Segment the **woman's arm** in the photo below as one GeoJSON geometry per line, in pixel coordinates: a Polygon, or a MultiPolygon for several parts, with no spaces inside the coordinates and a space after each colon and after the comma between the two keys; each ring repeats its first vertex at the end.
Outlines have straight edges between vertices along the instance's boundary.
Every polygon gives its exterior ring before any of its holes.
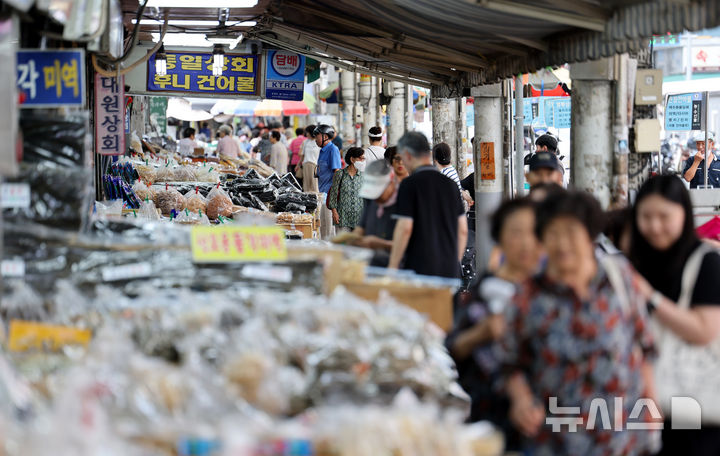
{"type": "Polygon", "coordinates": [[[643,296],[648,302],[654,302],[654,311],[660,322],[688,343],[696,345],[706,345],[715,340],[720,333],[720,306],[708,305],[700,305],[687,309],[679,307],[676,303],[658,292],[642,277],[637,274],[638,285],[643,296]]]}
{"type": "Polygon", "coordinates": [[[332,209],[336,209],[338,204],[338,192],[340,180],[340,175],[342,171],[338,172],[336,171],[333,176],[332,181],[331,187],[328,193],[328,208],[332,209]]]}

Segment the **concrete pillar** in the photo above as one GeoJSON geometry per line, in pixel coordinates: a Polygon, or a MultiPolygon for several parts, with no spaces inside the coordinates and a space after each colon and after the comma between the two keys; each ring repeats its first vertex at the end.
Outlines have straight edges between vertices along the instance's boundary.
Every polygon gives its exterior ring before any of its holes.
{"type": "Polygon", "coordinates": [[[354,117],[356,76],[354,72],[343,70],[340,75],[341,94],[343,106],[342,107],[340,131],[345,142],[355,138],[354,117]]]}
{"type": "Polygon", "coordinates": [[[478,273],[482,273],[487,267],[493,245],[490,233],[490,220],[492,215],[501,203],[503,198],[504,187],[503,178],[504,174],[503,157],[503,107],[502,88],[501,83],[491,85],[472,88],[471,93],[474,97],[475,142],[473,150],[473,160],[475,167],[475,195],[476,229],[475,236],[476,264],[478,273]],[[494,175],[486,171],[494,171],[494,175]],[[481,154],[484,150],[485,156],[481,154]]]}
{"type": "Polygon", "coordinates": [[[442,142],[448,144],[452,153],[451,163],[457,165],[458,149],[457,141],[458,137],[457,116],[457,99],[453,98],[431,98],[432,112],[432,123],[433,139],[432,144],[433,146],[442,142]]]}
{"type": "Polygon", "coordinates": [[[515,122],[514,126],[515,138],[515,152],[513,159],[514,192],[516,197],[522,197],[525,193],[524,185],[525,183],[525,171],[524,160],[525,152],[524,143],[523,86],[522,77],[514,77],[515,87],[515,122]]]}
{"type": "Polygon", "coordinates": [[[629,205],[629,126],[632,121],[632,110],[628,108],[633,104],[637,66],[637,60],[630,59],[627,53],[614,56],[615,78],[615,106],[613,132],[614,136],[613,149],[613,170],[610,208],[623,208],[629,205]]]}
{"type": "Polygon", "coordinates": [[[573,83],[571,118],[571,182],[576,189],[586,191],[594,195],[604,208],[608,208],[611,201],[611,189],[613,170],[613,142],[612,121],[614,114],[612,109],[613,99],[613,89],[612,85],[613,67],[611,58],[571,65],[571,76],[573,83]]]}
{"type": "Polygon", "coordinates": [[[371,76],[362,74],[364,75],[360,75],[360,81],[358,87],[358,102],[363,108],[363,119],[361,131],[361,143],[364,147],[369,145],[368,130],[377,124],[376,115],[376,102],[377,98],[375,92],[376,85],[371,76]]]}
{"type": "Polygon", "coordinates": [[[389,118],[389,123],[387,135],[387,142],[388,146],[395,146],[406,130],[405,115],[405,84],[398,82],[391,82],[391,89],[392,97],[387,109],[389,118]]]}
{"type": "Polygon", "coordinates": [[[130,131],[126,139],[126,144],[131,144],[129,139],[134,131],[141,140],[146,130],[146,118],[148,114],[148,97],[136,95],[133,98],[132,109],[130,121],[130,131]]]}
{"type": "Polygon", "coordinates": [[[456,130],[457,134],[457,155],[456,160],[453,164],[457,171],[460,178],[462,179],[467,176],[467,165],[466,154],[468,145],[467,132],[466,109],[466,98],[457,98],[457,117],[456,115],[457,124],[456,130]]]}

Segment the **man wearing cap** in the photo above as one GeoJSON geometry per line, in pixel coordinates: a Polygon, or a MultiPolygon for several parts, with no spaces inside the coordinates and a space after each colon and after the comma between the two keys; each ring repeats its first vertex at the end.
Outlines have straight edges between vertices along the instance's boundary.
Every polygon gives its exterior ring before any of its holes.
{"type": "MultiPolygon", "coordinates": [[[[690,183],[690,188],[694,189],[705,185],[704,177],[705,163],[705,139],[704,134],[699,134],[695,137],[697,149],[697,152],[693,158],[686,161],[683,177],[690,183]]],[[[712,186],[712,188],[720,188],[720,161],[717,160],[714,154],[714,134],[708,133],[708,143],[710,151],[708,155],[709,164],[708,169],[708,186],[712,186]]]]}
{"type": "MultiPolygon", "coordinates": [[[[341,168],[340,151],[331,140],[335,137],[335,132],[334,128],[328,125],[321,124],[317,126],[314,132],[316,145],[320,148],[317,164],[318,187],[320,192],[325,194],[326,199],[332,184],[334,172],[341,168]]],[[[333,238],[335,229],[332,220],[332,214],[324,203],[321,207],[321,239],[328,239],[333,238]]]]}
{"type": "Polygon", "coordinates": [[[411,170],[412,174],[401,183],[398,194],[396,214],[397,222],[394,232],[389,268],[398,269],[404,260],[404,267],[419,274],[452,278],[460,278],[461,272],[460,263],[465,251],[468,233],[467,221],[457,185],[432,166],[432,156],[428,140],[423,134],[416,132],[408,132],[399,139],[397,149],[407,167],[411,170]]]}
{"type": "Polygon", "coordinates": [[[537,185],[544,183],[554,183],[563,186],[564,182],[564,169],[560,161],[555,153],[550,151],[549,148],[543,148],[530,157],[529,162],[529,170],[526,175],[526,179],[531,189],[537,185]]]}
{"type": "Polygon", "coordinates": [[[392,167],[383,159],[369,164],[366,168],[363,183],[359,195],[366,200],[365,206],[359,223],[353,232],[361,237],[354,245],[376,250],[376,254],[371,265],[384,267],[388,265],[394,231],[397,220],[394,217],[400,180],[394,173],[392,167]]]}

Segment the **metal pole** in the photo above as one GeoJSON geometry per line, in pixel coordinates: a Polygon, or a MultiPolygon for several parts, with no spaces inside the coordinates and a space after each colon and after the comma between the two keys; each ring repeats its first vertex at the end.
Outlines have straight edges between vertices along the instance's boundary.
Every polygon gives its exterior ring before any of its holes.
{"type": "Polygon", "coordinates": [[[506,79],[504,82],[504,90],[503,95],[505,102],[505,121],[506,131],[503,136],[503,157],[507,157],[507,167],[503,169],[503,173],[506,173],[507,179],[504,197],[507,199],[512,198],[514,186],[514,166],[513,151],[514,125],[512,113],[512,87],[513,79],[506,79]]]}
{"type": "Polygon", "coordinates": [[[524,174],[524,122],[523,99],[523,89],[522,74],[514,78],[515,82],[515,143],[516,147],[514,157],[514,174],[515,196],[520,197],[524,195],[524,183],[525,179],[524,174]]]}
{"type": "Polygon", "coordinates": [[[705,135],[704,142],[705,146],[704,157],[704,164],[705,168],[704,173],[704,188],[707,189],[708,187],[708,180],[709,168],[708,164],[709,142],[708,138],[709,112],[709,92],[706,91],[704,94],[705,107],[704,118],[704,125],[705,135]]]}

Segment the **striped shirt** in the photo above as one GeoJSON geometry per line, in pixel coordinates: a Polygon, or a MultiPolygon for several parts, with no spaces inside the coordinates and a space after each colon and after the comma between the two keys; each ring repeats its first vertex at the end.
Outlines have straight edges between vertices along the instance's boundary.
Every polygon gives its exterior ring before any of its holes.
{"type": "Polygon", "coordinates": [[[462,188],[460,180],[458,175],[457,172],[453,166],[449,166],[441,170],[441,173],[454,181],[457,185],[460,192],[462,193],[462,188]]]}

